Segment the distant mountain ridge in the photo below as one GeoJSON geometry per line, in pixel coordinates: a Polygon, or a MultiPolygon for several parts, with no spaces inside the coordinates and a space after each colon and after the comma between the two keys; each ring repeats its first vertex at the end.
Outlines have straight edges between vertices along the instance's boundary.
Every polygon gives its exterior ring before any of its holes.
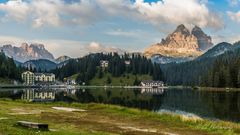
{"type": "Polygon", "coordinates": [[[49,71],[56,68],[57,66],[58,65],[54,62],[46,59],[40,59],[36,60],[31,60],[27,61],[22,64],[21,65],[21,66],[32,70],[34,69],[39,72],[41,72],[38,70],[45,71],[49,71]]]}
{"type": "Polygon", "coordinates": [[[197,60],[202,59],[216,57],[225,53],[226,52],[231,50],[234,49],[235,46],[231,44],[226,42],[221,42],[223,43],[220,43],[216,45],[212,48],[210,49],[202,55],[197,58],[197,60]]]}
{"type": "Polygon", "coordinates": [[[57,63],[61,63],[66,61],[70,59],[71,59],[71,57],[64,55],[62,56],[61,56],[55,59],[56,64],[57,63]]]}
{"type": "Polygon", "coordinates": [[[144,51],[144,55],[148,57],[152,57],[154,55],[160,55],[163,57],[183,58],[193,57],[197,57],[201,55],[205,51],[212,47],[213,45],[211,37],[205,34],[200,27],[196,26],[190,31],[182,24],[177,27],[175,31],[167,36],[166,39],[162,39],[161,43],[158,43],[153,45],[149,47],[144,51]]]}
{"type": "Polygon", "coordinates": [[[32,44],[22,43],[20,47],[17,47],[10,44],[8,45],[4,45],[1,47],[0,48],[8,57],[12,57],[15,60],[19,62],[23,63],[29,60],[46,59],[53,61],[54,61],[54,56],[47,50],[45,48],[43,44],[31,43],[32,44]]]}

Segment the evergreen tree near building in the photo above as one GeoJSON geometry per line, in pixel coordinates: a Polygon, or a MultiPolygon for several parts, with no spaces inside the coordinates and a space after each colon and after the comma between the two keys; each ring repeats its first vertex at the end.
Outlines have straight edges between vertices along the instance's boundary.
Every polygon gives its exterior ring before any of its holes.
{"type": "Polygon", "coordinates": [[[111,84],[112,82],[111,78],[108,76],[106,82],[107,84],[111,84]]]}

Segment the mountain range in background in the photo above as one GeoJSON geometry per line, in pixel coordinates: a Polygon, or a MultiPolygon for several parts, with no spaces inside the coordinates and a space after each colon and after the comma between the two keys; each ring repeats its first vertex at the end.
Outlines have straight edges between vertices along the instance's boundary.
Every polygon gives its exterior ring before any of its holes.
{"type": "Polygon", "coordinates": [[[176,62],[178,63],[187,61],[192,60],[198,57],[204,53],[207,50],[212,47],[213,47],[213,45],[211,37],[205,34],[200,27],[196,26],[190,31],[182,24],[177,27],[175,31],[167,36],[166,39],[162,39],[161,43],[158,43],[151,46],[146,49],[145,48],[144,55],[147,57],[158,63],[166,64],[167,63],[176,62]]]}
{"type": "MultiPolygon", "coordinates": [[[[207,35],[196,25],[190,32],[185,26],[181,24],[176,29],[173,33],[168,35],[166,39],[162,39],[161,43],[158,43],[151,46],[144,51],[144,55],[149,58],[154,62],[163,64],[174,63],[182,63],[188,61],[192,61],[219,56],[227,51],[237,48],[231,44],[224,42],[214,46],[211,40],[211,37],[207,35]]],[[[30,67],[43,70],[50,70],[55,68],[66,64],[70,57],[66,56],[61,56],[55,59],[53,55],[47,50],[45,48],[43,44],[31,43],[33,44],[22,43],[21,47],[16,47],[12,45],[4,45],[0,48],[8,57],[12,57],[17,65],[21,65],[25,67],[30,67]]],[[[100,46],[99,45],[91,45],[97,51],[105,52],[107,51],[96,49],[100,46]]],[[[124,53],[121,50],[120,53],[124,53]]]]}
{"type": "Polygon", "coordinates": [[[4,52],[6,56],[13,58],[16,64],[16,65],[21,66],[28,68],[30,68],[30,67],[35,69],[45,71],[45,70],[48,71],[55,68],[71,58],[67,56],[61,56],[55,59],[52,53],[51,53],[46,49],[45,48],[43,44],[34,43],[30,44],[26,43],[22,43],[20,47],[17,47],[10,44],[6,45],[3,45],[0,49],[4,52]]]}
{"type": "Polygon", "coordinates": [[[22,43],[20,47],[18,47],[8,44],[10,45],[4,45],[1,47],[0,48],[8,57],[12,57],[15,60],[19,62],[23,63],[29,60],[43,59],[47,59],[53,61],[54,61],[54,56],[47,50],[45,48],[43,44],[39,44],[35,43],[33,44],[22,43]]]}

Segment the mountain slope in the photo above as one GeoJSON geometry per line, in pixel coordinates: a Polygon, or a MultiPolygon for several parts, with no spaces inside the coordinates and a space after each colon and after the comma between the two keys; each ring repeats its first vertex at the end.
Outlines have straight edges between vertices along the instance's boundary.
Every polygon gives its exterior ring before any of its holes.
{"type": "Polygon", "coordinates": [[[196,58],[194,57],[171,57],[165,56],[158,54],[154,55],[151,57],[152,62],[164,64],[173,63],[180,63],[190,61],[196,58]]]}
{"type": "Polygon", "coordinates": [[[227,51],[232,50],[234,46],[232,44],[225,42],[224,42],[217,44],[217,45],[210,49],[205,53],[196,59],[199,59],[197,60],[201,59],[213,57],[215,57],[225,53],[227,51]]]}
{"type": "Polygon", "coordinates": [[[0,49],[4,51],[4,52],[8,57],[12,57],[15,60],[23,63],[29,60],[42,59],[54,60],[54,58],[52,54],[48,51],[45,48],[43,44],[30,44],[30,45],[26,43],[21,43],[23,44],[19,47],[17,47],[10,45],[3,45],[0,49]]]}
{"type": "Polygon", "coordinates": [[[41,59],[37,60],[31,60],[26,62],[22,64],[22,66],[28,68],[32,68],[33,70],[33,68],[39,71],[39,68],[42,72],[43,71],[47,70],[48,71],[56,68],[57,66],[57,64],[49,60],[44,59],[41,59]]]}
{"type": "Polygon", "coordinates": [[[56,63],[61,63],[66,61],[72,58],[68,57],[70,56],[64,56],[66,55],[62,56],[61,56],[56,59],[55,58],[56,63]]]}

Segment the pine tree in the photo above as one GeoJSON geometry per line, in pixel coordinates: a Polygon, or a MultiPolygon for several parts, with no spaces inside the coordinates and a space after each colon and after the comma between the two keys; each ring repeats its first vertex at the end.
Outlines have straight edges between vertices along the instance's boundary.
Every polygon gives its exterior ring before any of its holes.
{"type": "Polygon", "coordinates": [[[106,83],[109,84],[113,83],[112,82],[111,78],[108,76],[107,79],[106,83]]]}
{"type": "Polygon", "coordinates": [[[100,80],[103,76],[103,71],[101,70],[103,70],[100,66],[99,71],[98,78],[100,78],[100,80]]]}

